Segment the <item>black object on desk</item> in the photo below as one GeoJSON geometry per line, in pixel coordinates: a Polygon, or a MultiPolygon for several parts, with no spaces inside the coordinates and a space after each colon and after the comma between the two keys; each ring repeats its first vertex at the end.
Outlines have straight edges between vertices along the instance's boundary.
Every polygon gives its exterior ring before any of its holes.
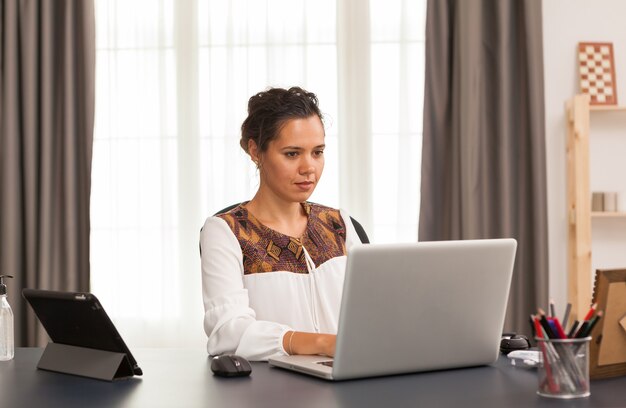
{"type": "Polygon", "coordinates": [[[507,355],[511,352],[517,350],[525,350],[530,348],[530,342],[528,338],[523,335],[519,335],[515,333],[505,333],[501,339],[500,348],[501,353],[507,355]]]}
{"type": "Polygon", "coordinates": [[[237,355],[229,354],[231,355],[224,355],[213,357],[211,364],[211,370],[215,375],[225,377],[239,377],[251,375],[251,364],[244,358],[237,355]]]}
{"type": "Polygon", "coordinates": [[[93,294],[85,293],[64,292],[30,289],[26,288],[21,293],[31,306],[53,342],[48,344],[36,368],[52,371],[110,381],[144,374],[97,298],[93,294]]]}

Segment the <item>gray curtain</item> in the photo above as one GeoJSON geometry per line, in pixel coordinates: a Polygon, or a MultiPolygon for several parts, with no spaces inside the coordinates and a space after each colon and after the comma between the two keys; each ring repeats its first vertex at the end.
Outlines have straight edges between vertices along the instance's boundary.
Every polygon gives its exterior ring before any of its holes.
{"type": "Polygon", "coordinates": [[[0,273],[13,275],[15,279],[9,281],[9,300],[15,316],[16,346],[39,346],[47,338],[21,296],[21,289],[25,287],[59,290],[85,291],[89,289],[89,217],[91,164],[94,115],[95,62],[95,21],[93,0],[1,0],[0,14],[0,273]]]}
{"type": "Polygon", "coordinates": [[[539,306],[547,306],[548,290],[548,259],[543,80],[541,1],[536,0],[428,0],[426,31],[426,73],[419,240],[469,239],[511,237],[517,240],[518,248],[505,326],[505,330],[530,333],[529,316],[539,306]]]}

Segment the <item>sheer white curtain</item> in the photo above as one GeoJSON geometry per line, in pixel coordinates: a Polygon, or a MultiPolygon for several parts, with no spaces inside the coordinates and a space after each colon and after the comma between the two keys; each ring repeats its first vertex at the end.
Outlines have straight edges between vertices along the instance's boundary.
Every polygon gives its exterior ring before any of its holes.
{"type": "Polygon", "coordinates": [[[97,92],[92,184],[92,290],[101,300],[131,347],[204,347],[198,242],[199,229],[205,217],[228,205],[251,198],[258,183],[256,171],[238,145],[240,124],[245,117],[248,97],[270,86],[302,86],[318,94],[326,119],[326,170],[312,201],[346,209],[364,220],[372,241],[416,241],[417,231],[425,2],[372,0],[369,13],[347,14],[335,0],[142,0],[97,0],[97,92]],[[358,40],[367,49],[354,57],[350,51],[353,44],[348,31],[372,34],[358,40]],[[371,118],[350,117],[352,103],[371,112],[371,118]],[[364,79],[345,90],[339,83],[352,75],[364,79]],[[354,132],[339,146],[338,131],[354,132]],[[360,183],[364,188],[348,189],[345,183],[360,183]],[[358,132],[369,127],[366,135],[358,132]]]}
{"type": "Polygon", "coordinates": [[[421,145],[423,105],[425,42],[426,1],[400,0],[370,0],[371,10],[371,66],[372,156],[373,228],[372,234],[377,242],[417,241],[420,195],[421,145]]]}

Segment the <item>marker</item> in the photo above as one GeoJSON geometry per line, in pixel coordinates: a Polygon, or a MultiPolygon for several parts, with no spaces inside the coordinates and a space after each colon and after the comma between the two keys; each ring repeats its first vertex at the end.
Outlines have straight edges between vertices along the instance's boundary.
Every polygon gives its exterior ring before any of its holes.
{"type": "Polygon", "coordinates": [[[552,317],[556,317],[555,308],[554,300],[552,299],[550,299],[549,304],[550,316],[552,317]]]}

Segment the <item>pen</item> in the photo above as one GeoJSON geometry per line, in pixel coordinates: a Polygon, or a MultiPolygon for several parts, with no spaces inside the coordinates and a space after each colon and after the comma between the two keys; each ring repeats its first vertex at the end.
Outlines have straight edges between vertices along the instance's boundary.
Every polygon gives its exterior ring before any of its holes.
{"type": "Polygon", "coordinates": [[[555,307],[554,300],[552,299],[550,299],[549,303],[549,307],[550,315],[551,317],[555,317],[556,315],[555,311],[555,307]]]}

